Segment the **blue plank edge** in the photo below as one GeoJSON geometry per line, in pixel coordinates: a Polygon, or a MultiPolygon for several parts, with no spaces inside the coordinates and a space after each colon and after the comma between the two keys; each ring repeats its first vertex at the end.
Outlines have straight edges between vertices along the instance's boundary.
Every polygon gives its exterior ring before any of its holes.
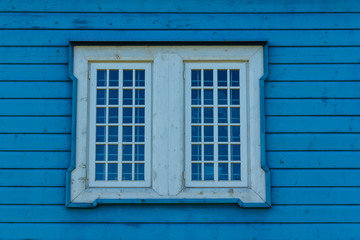
{"type": "Polygon", "coordinates": [[[268,67],[269,63],[268,58],[268,41],[255,41],[251,42],[247,41],[211,41],[205,42],[201,41],[168,41],[150,41],[152,42],[135,41],[131,42],[127,41],[110,42],[96,41],[92,42],[76,41],[69,40],[69,77],[72,82],[72,105],[71,140],[71,158],[70,165],[66,173],[66,207],[71,208],[94,208],[99,204],[222,204],[227,203],[232,204],[236,204],[240,207],[245,208],[267,208],[271,207],[271,195],[270,170],[266,163],[266,159],[265,144],[266,144],[265,135],[265,82],[268,76],[268,67]],[[261,167],[265,172],[266,201],[263,203],[245,203],[238,199],[97,199],[91,203],[73,203],[70,201],[71,185],[71,172],[75,169],[76,163],[76,138],[77,88],[77,79],[73,74],[74,46],[135,46],[147,45],[170,46],[188,45],[217,45],[221,46],[228,45],[239,45],[243,46],[252,45],[262,45],[264,49],[264,74],[260,79],[260,127],[261,155],[261,167]]]}

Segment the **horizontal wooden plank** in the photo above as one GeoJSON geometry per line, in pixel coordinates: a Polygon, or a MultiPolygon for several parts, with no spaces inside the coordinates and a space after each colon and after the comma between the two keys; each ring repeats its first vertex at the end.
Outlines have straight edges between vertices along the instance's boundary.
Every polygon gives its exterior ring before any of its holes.
{"type": "Polygon", "coordinates": [[[65,169],[69,167],[70,163],[70,152],[27,152],[23,151],[19,152],[12,152],[7,151],[3,152],[0,152],[0,168],[4,169],[8,168],[15,169],[26,169],[39,168],[50,169],[54,168],[58,169],[61,168],[65,169]]]}
{"type": "Polygon", "coordinates": [[[131,29],[167,29],[171,30],[186,29],[194,30],[197,29],[244,29],[248,30],[271,29],[359,29],[360,14],[356,13],[349,14],[343,13],[314,13],[310,14],[302,13],[295,14],[291,13],[287,14],[259,14],[255,13],[237,14],[216,14],[204,13],[200,14],[194,13],[189,14],[175,13],[115,13],[111,14],[95,13],[69,13],[65,14],[61,13],[2,13],[0,16],[0,29],[104,29],[120,30],[131,29]]]}
{"type": "Polygon", "coordinates": [[[0,204],[46,204],[44,205],[53,204],[65,204],[65,187],[0,187],[0,195],[2,196],[0,199],[0,204]]]}
{"type": "Polygon", "coordinates": [[[315,134],[307,133],[289,134],[277,133],[270,133],[266,135],[266,150],[274,150],[278,151],[287,150],[326,150],[355,150],[360,151],[360,134],[356,133],[349,134],[345,133],[328,134],[318,133],[315,134]]]}
{"type": "Polygon", "coordinates": [[[316,116],[327,115],[360,115],[360,99],[267,99],[265,102],[265,107],[266,115],[312,115],[316,116]]]}
{"type": "Polygon", "coordinates": [[[201,0],[187,1],[167,1],[155,0],[150,2],[126,0],[119,4],[115,4],[110,0],[104,0],[100,2],[95,2],[82,0],[75,3],[67,0],[65,5],[63,2],[53,1],[46,2],[39,0],[30,1],[22,0],[13,1],[9,0],[3,0],[0,5],[0,11],[15,11],[50,12],[235,12],[322,12],[359,12],[360,8],[355,0],[345,1],[340,4],[335,0],[329,0],[325,2],[321,1],[305,1],[295,4],[290,0],[277,0],[273,2],[264,2],[260,0],[251,1],[239,0],[236,5],[232,0],[213,0],[204,4],[201,0]]]}
{"type": "Polygon", "coordinates": [[[69,81],[68,70],[68,65],[45,65],[47,64],[39,65],[20,65],[12,64],[10,65],[0,65],[0,72],[3,74],[0,74],[0,81],[11,81],[15,80],[26,81],[28,80],[33,81],[69,81]]]}
{"type": "Polygon", "coordinates": [[[360,81],[358,82],[267,82],[265,85],[265,94],[267,98],[360,98],[360,81]]]}
{"type": "Polygon", "coordinates": [[[315,116],[317,117],[308,116],[310,117],[298,116],[293,117],[289,116],[281,116],[277,117],[273,116],[267,116],[266,119],[266,132],[273,132],[294,133],[327,132],[338,132],[342,133],[347,132],[360,132],[360,117],[322,116],[315,116]]]}
{"type": "Polygon", "coordinates": [[[0,98],[72,98],[72,82],[0,82],[0,98]]]}
{"type": "Polygon", "coordinates": [[[71,117],[40,117],[30,116],[28,117],[4,117],[0,118],[0,132],[3,133],[71,133],[71,117]]]}
{"type": "Polygon", "coordinates": [[[191,223],[278,223],[358,223],[360,218],[360,205],[340,206],[278,206],[274,205],[269,209],[248,209],[240,208],[235,204],[224,204],[220,205],[208,204],[203,204],[193,205],[189,204],[167,205],[146,205],[111,205],[99,206],[94,209],[69,209],[62,205],[27,205],[0,205],[0,222],[10,223],[15,222],[26,222],[59,223],[64,222],[79,223],[79,222],[90,223],[191,223]],[[154,214],[156,212],[163,214],[154,214]]]}
{"type": "Polygon", "coordinates": [[[4,99],[6,100],[1,100],[2,104],[0,106],[0,115],[11,115],[15,116],[30,115],[44,115],[42,116],[51,115],[59,115],[57,116],[66,115],[71,115],[71,99],[4,99]]]}
{"type": "Polygon", "coordinates": [[[65,175],[66,171],[64,170],[55,169],[49,170],[50,169],[45,170],[33,169],[0,169],[0,176],[1,174],[0,182],[0,186],[9,187],[15,187],[13,186],[20,187],[28,186],[35,187],[65,187],[65,175]]]}
{"type": "Polygon", "coordinates": [[[0,47],[0,63],[62,63],[60,64],[68,63],[69,56],[68,55],[68,47],[0,47]]]}
{"type": "Polygon", "coordinates": [[[0,134],[0,150],[5,151],[3,150],[10,151],[30,151],[28,150],[35,151],[69,151],[71,143],[70,142],[70,134],[0,134]]]}
{"type": "Polygon", "coordinates": [[[177,30],[175,35],[173,30],[123,30],[121,31],[113,30],[34,30],[4,30],[0,31],[0,45],[7,46],[69,46],[69,40],[76,41],[87,41],[91,42],[98,41],[113,41],[115,42],[128,41],[132,42],[137,41],[149,42],[154,41],[158,42],[171,41],[197,41],[201,42],[218,41],[226,43],[230,41],[268,41],[269,46],[359,46],[360,30],[292,30],[220,30],[216,31],[212,30],[177,30]]]}

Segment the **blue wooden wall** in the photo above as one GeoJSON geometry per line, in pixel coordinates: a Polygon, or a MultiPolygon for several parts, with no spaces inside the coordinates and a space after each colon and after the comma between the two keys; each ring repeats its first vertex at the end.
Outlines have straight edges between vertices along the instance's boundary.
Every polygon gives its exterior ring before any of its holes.
{"type": "Polygon", "coordinates": [[[360,5],[358,1],[308,1],[279,0],[275,1],[218,0],[208,1],[192,0],[152,1],[127,0],[120,2],[107,0],[87,2],[83,1],[1,0],[0,5],[0,234],[0,239],[139,239],[145,236],[149,239],[357,239],[360,235],[360,26],[360,5]],[[269,77],[266,83],[266,122],[267,160],[271,170],[272,207],[268,209],[242,209],[235,205],[103,205],[93,209],[69,209],[65,207],[65,172],[70,163],[71,83],[68,77],[68,45],[71,40],[84,41],[269,41],[269,77]]]}

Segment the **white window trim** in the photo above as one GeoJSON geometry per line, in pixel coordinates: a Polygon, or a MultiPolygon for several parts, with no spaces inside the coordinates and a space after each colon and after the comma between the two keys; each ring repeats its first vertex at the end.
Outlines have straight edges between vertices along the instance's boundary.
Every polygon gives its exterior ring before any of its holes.
{"type": "Polygon", "coordinates": [[[73,75],[78,79],[77,94],[76,160],[75,167],[71,174],[70,193],[70,203],[92,203],[99,199],[125,200],[138,199],[153,200],[160,199],[178,200],[191,199],[206,200],[210,199],[233,200],[238,200],[245,204],[250,203],[267,203],[265,172],[261,167],[260,114],[260,79],[264,73],[263,46],[168,46],[164,47],[156,46],[74,46],[74,60],[73,75]],[[135,62],[153,62],[153,79],[160,79],[152,83],[152,130],[153,134],[152,149],[152,168],[161,169],[166,171],[158,171],[152,175],[151,188],[117,188],[89,187],[87,178],[88,160],[88,111],[89,89],[88,82],[90,62],[135,62]],[[177,99],[184,99],[184,62],[197,62],[209,61],[228,61],[243,62],[247,64],[248,92],[248,100],[247,104],[248,114],[248,156],[247,163],[248,171],[247,186],[225,188],[221,187],[214,188],[184,187],[185,182],[183,174],[184,170],[184,112],[169,106],[177,106],[177,108],[184,109],[184,101],[178,103],[177,99]],[[167,112],[167,126],[164,126],[164,115],[159,122],[160,115],[167,112]]]}

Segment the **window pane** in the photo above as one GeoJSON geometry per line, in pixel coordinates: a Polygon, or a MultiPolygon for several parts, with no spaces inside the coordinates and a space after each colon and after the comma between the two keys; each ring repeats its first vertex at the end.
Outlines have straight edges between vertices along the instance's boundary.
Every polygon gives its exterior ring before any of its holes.
{"type": "Polygon", "coordinates": [[[239,70],[230,70],[230,76],[231,86],[239,86],[239,70]]]}
{"type": "Polygon", "coordinates": [[[227,86],[227,70],[218,70],[218,86],[227,86]]]}
{"type": "Polygon", "coordinates": [[[103,126],[97,126],[96,129],[96,142],[105,142],[105,127],[103,126]]]}
{"type": "Polygon", "coordinates": [[[144,164],[140,163],[141,164],[136,163],[135,166],[135,180],[144,180],[144,164]]]}
{"type": "Polygon", "coordinates": [[[228,180],[228,164],[226,163],[220,163],[218,166],[218,174],[219,180],[228,180]]]}
{"type": "Polygon", "coordinates": [[[123,145],[122,148],[122,160],[125,161],[132,161],[132,145],[123,145]]]}
{"type": "Polygon", "coordinates": [[[108,129],[109,133],[108,131],[108,141],[111,142],[117,142],[118,140],[118,126],[109,126],[108,129]]]}
{"type": "Polygon", "coordinates": [[[123,142],[132,142],[132,127],[130,126],[123,126],[123,142]]]}
{"type": "Polygon", "coordinates": [[[144,145],[135,145],[135,161],[144,161],[144,145]]]}
{"type": "Polygon", "coordinates": [[[240,103],[240,94],[239,90],[231,90],[231,105],[239,105],[240,103]]]}
{"type": "Polygon", "coordinates": [[[145,109],[143,108],[135,108],[135,123],[144,123],[145,121],[145,109]]]}
{"type": "Polygon", "coordinates": [[[118,145],[108,145],[108,160],[111,161],[117,161],[118,159],[118,145]]]}
{"type": "Polygon", "coordinates": [[[106,105],[106,90],[97,90],[97,105],[106,105]]]}
{"type": "Polygon", "coordinates": [[[106,70],[97,70],[97,86],[99,87],[106,86],[106,70]]]}
{"type": "Polygon", "coordinates": [[[227,161],[228,159],[228,145],[224,145],[225,144],[221,145],[218,145],[218,160],[221,161],[227,161]]]}
{"type": "Polygon", "coordinates": [[[201,90],[195,89],[194,89],[191,91],[192,95],[192,105],[200,105],[201,103],[201,90]]]}
{"type": "Polygon", "coordinates": [[[123,108],[123,123],[132,123],[132,108],[123,108]]]}
{"type": "Polygon", "coordinates": [[[201,145],[192,145],[192,161],[201,161],[201,145]]]}
{"type": "Polygon", "coordinates": [[[204,142],[212,142],[214,141],[213,137],[214,135],[213,130],[213,126],[204,126],[204,142]]]}
{"type": "Polygon", "coordinates": [[[106,119],[106,109],[104,108],[96,108],[96,123],[105,123],[106,119]]]}
{"type": "Polygon", "coordinates": [[[122,164],[122,180],[132,180],[132,164],[122,164]]]}
{"type": "Polygon", "coordinates": [[[105,161],[105,145],[96,145],[96,161],[105,161]]]}
{"type": "Polygon", "coordinates": [[[190,85],[195,86],[201,86],[201,70],[192,70],[191,72],[191,76],[192,80],[191,82],[192,84],[190,85]]]}
{"type": "Polygon", "coordinates": [[[238,126],[231,126],[231,141],[234,142],[240,142],[240,127],[238,126]]]}
{"type": "Polygon", "coordinates": [[[204,108],[204,123],[213,123],[213,108],[204,108]]]}
{"type": "Polygon", "coordinates": [[[117,70],[110,70],[109,73],[109,86],[118,86],[119,84],[119,71],[117,70]]]}
{"type": "Polygon", "coordinates": [[[231,160],[234,161],[240,161],[241,157],[240,156],[240,145],[231,145],[231,160]]]}
{"type": "Polygon", "coordinates": [[[219,91],[218,89],[218,104],[221,105],[226,105],[227,103],[227,90],[220,89],[219,91]]]}
{"type": "Polygon", "coordinates": [[[227,123],[227,108],[218,108],[218,122],[221,123],[227,123]]]}
{"type": "Polygon", "coordinates": [[[105,180],[105,164],[101,164],[97,163],[96,166],[95,172],[96,172],[95,176],[95,180],[105,180]]]}
{"type": "Polygon", "coordinates": [[[213,86],[213,70],[204,70],[204,86],[213,86]]]}
{"type": "Polygon", "coordinates": [[[232,163],[231,166],[231,180],[239,180],[241,179],[240,170],[240,163],[232,163]]]}
{"type": "Polygon", "coordinates": [[[192,126],[192,142],[201,142],[201,127],[199,126],[192,126]]]}
{"type": "Polygon", "coordinates": [[[144,142],[144,135],[145,135],[144,131],[145,127],[141,126],[136,126],[135,129],[135,142],[144,142]]]}
{"type": "Polygon", "coordinates": [[[145,90],[135,90],[135,104],[138,105],[144,105],[145,103],[145,90]]]}
{"type": "Polygon", "coordinates": [[[132,105],[132,90],[123,90],[123,105],[132,105]]]}
{"type": "Polygon", "coordinates": [[[135,86],[137,86],[141,87],[145,86],[145,70],[135,70],[135,86]]]}
{"type": "Polygon", "coordinates": [[[123,70],[123,86],[130,86],[131,88],[132,84],[132,72],[134,71],[130,70],[123,70]]]}
{"type": "Polygon", "coordinates": [[[213,163],[205,163],[204,166],[204,180],[214,180],[214,167],[213,163]]]}
{"type": "Polygon", "coordinates": [[[192,123],[201,123],[201,108],[192,108],[192,123]]]}
{"type": "Polygon", "coordinates": [[[240,108],[232,108],[230,109],[231,115],[231,123],[240,123],[240,108]]]}
{"type": "Polygon", "coordinates": [[[214,145],[204,145],[204,160],[210,161],[214,160],[214,145]]]}
{"type": "Polygon", "coordinates": [[[193,162],[192,167],[192,180],[201,180],[201,164],[194,164],[193,162]]]}
{"type": "Polygon", "coordinates": [[[108,180],[118,180],[118,164],[109,164],[108,167],[108,180]]]}
{"type": "Polygon", "coordinates": [[[212,105],[213,103],[213,90],[204,90],[204,105],[212,105]]]}
{"type": "Polygon", "coordinates": [[[221,142],[227,142],[228,140],[228,127],[226,126],[218,126],[218,141],[221,142]]]}
{"type": "Polygon", "coordinates": [[[119,93],[118,90],[109,90],[109,105],[118,105],[118,101],[119,97],[118,98],[119,93]]]}
{"type": "Polygon", "coordinates": [[[109,108],[109,123],[118,123],[118,108],[109,108]]]}

